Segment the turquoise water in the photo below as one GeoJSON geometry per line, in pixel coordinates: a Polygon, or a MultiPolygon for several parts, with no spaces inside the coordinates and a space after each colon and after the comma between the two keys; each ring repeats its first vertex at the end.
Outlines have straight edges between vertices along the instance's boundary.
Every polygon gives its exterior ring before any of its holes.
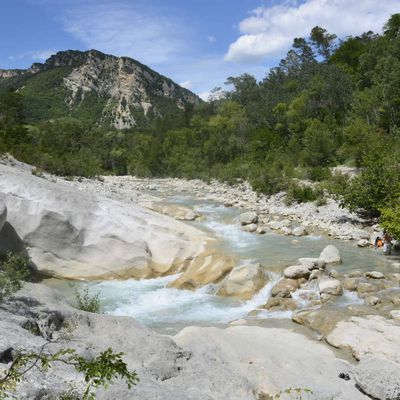
{"type": "MultiPolygon", "coordinates": [[[[189,223],[205,231],[217,239],[218,246],[228,254],[236,255],[241,262],[252,261],[260,262],[272,279],[261,291],[248,301],[240,301],[236,299],[215,296],[215,285],[209,285],[195,291],[181,290],[166,287],[176,276],[145,280],[105,281],[88,283],[91,293],[100,293],[103,311],[109,314],[131,316],[151,327],[166,332],[175,332],[185,326],[194,325],[223,325],[248,315],[249,312],[266,303],[269,297],[272,285],[280,278],[282,269],[288,265],[292,265],[301,257],[317,257],[326,245],[333,244],[338,248],[343,259],[343,264],[334,268],[340,271],[358,270],[377,270],[386,272],[390,270],[390,259],[384,257],[380,251],[358,248],[354,242],[337,241],[324,236],[310,236],[298,238],[280,235],[272,232],[261,235],[242,231],[235,220],[241,211],[233,208],[227,208],[222,205],[207,201],[200,201],[187,196],[176,196],[167,197],[166,203],[187,205],[193,207],[204,215],[204,220],[189,223]]],[[[52,281],[48,283],[57,287],[71,297],[73,291],[86,283],[69,284],[63,281],[52,281]]],[[[361,302],[354,293],[346,293],[338,299],[337,305],[342,306],[361,302]]],[[[261,311],[257,318],[291,318],[291,312],[273,312],[261,311]]],[[[307,306],[300,297],[297,299],[299,306],[307,306]]]]}

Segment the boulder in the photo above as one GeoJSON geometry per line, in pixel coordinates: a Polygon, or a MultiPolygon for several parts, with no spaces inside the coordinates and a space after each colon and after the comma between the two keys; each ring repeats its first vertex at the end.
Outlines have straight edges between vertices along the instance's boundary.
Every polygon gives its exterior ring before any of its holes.
{"type": "Polygon", "coordinates": [[[355,291],[357,287],[359,280],[358,278],[345,278],[343,281],[343,286],[345,290],[351,291],[355,291]]]}
{"type": "Polygon", "coordinates": [[[257,225],[253,223],[251,224],[245,225],[243,228],[243,230],[248,232],[252,233],[257,231],[257,225]]]}
{"type": "Polygon", "coordinates": [[[392,310],[391,312],[390,310],[389,317],[392,319],[398,321],[400,321],[400,310],[392,310]]]}
{"type": "Polygon", "coordinates": [[[366,356],[383,358],[400,364],[400,325],[394,321],[375,315],[370,315],[365,317],[352,316],[349,321],[343,321],[339,322],[334,330],[326,338],[328,343],[335,347],[350,350],[354,357],[359,360],[366,356]]]}
{"type": "Polygon", "coordinates": [[[372,271],[370,272],[366,272],[366,276],[367,278],[376,279],[384,279],[385,277],[385,276],[382,272],[376,271],[372,271]]]}
{"type": "Polygon", "coordinates": [[[264,287],[267,281],[267,277],[264,269],[261,264],[252,264],[248,265],[243,265],[233,268],[229,274],[224,280],[217,294],[225,296],[234,296],[244,300],[248,300],[263,287],[264,287]]]}
{"type": "Polygon", "coordinates": [[[175,280],[169,284],[169,287],[173,287],[192,290],[207,284],[220,282],[233,268],[236,263],[234,259],[224,255],[217,251],[212,251],[202,255],[191,261],[188,266],[183,266],[184,272],[175,280]]]}
{"type": "Polygon", "coordinates": [[[256,231],[256,233],[261,234],[265,234],[267,232],[267,228],[264,226],[259,226],[256,231]]]}
{"type": "Polygon", "coordinates": [[[340,254],[338,250],[335,246],[331,245],[329,245],[324,248],[319,257],[320,261],[324,262],[326,264],[339,264],[341,263],[341,259],[340,254]]]}
{"type": "Polygon", "coordinates": [[[308,267],[304,265],[296,265],[285,268],[283,272],[285,278],[291,279],[308,278],[310,274],[310,271],[308,267]]]}
{"type": "Polygon", "coordinates": [[[308,233],[306,229],[302,226],[299,226],[299,227],[294,228],[292,232],[294,236],[301,237],[299,236],[304,236],[308,235],[308,233]]]}
{"type": "Polygon", "coordinates": [[[370,236],[370,233],[364,230],[358,229],[359,228],[354,228],[351,232],[351,239],[359,241],[360,240],[369,240],[370,236]]]}
{"type": "Polygon", "coordinates": [[[322,271],[315,269],[313,270],[312,270],[310,275],[309,278],[310,281],[316,279],[318,279],[321,275],[322,271]]]}
{"type": "Polygon", "coordinates": [[[377,296],[369,296],[371,297],[366,297],[365,300],[365,304],[369,305],[370,306],[377,306],[375,305],[379,304],[380,300],[377,296]]]}
{"type": "Polygon", "coordinates": [[[331,295],[338,296],[343,294],[343,288],[341,283],[338,279],[334,279],[324,278],[319,281],[318,286],[319,290],[321,294],[326,294],[331,295]]]}
{"type": "Polygon", "coordinates": [[[293,279],[282,279],[278,282],[272,287],[271,294],[272,297],[278,297],[287,298],[291,297],[291,293],[292,293],[297,290],[300,286],[297,280],[293,279]]]}
{"type": "Polygon", "coordinates": [[[354,370],[354,378],[357,385],[360,389],[372,399],[395,400],[400,399],[400,364],[385,360],[381,358],[371,357],[363,357],[354,370]]]}
{"type": "Polygon", "coordinates": [[[292,230],[290,228],[286,227],[282,227],[281,231],[283,234],[289,236],[287,235],[292,235],[292,230]]]}
{"type": "Polygon", "coordinates": [[[336,279],[338,279],[340,277],[340,273],[337,270],[333,269],[329,271],[329,277],[336,279]]]}
{"type": "Polygon", "coordinates": [[[366,282],[359,282],[356,287],[356,289],[359,295],[363,295],[374,292],[377,290],[376,286],[366,282]]]}
{"type": "Polygon", "coordinates": [[[344,316],[340,310],[328,309],[305,309],[296,311],[293,315],[292,320],[297,323],[305,326],[317,332],[324,337],[332,331],[336,326],[339,321],[343,320],[344,316]]]}
{"type": "Polygon", "coordinates": [[[306,266],[311,270],[324,268],[325,266],[325,262],[322,261],[318,258],[299,258],[298,261],[301,265],[305,265],[306,266]]]}
{"type": "Polygon", "coordinates": [[[370,241],[366,239],[361,239],[357,242],[357,246],[363,248],[368,247],[370,245],[370,241]]]}
{"type": "Polygon", "coordinates": [[[6,221],[7,215],[7,208],[5,203],[0,198],[0,231],[1,231],[6,221]]]}
{"type": "Polygon", "coordinates": [[[261,307],[270,311],[292,311],[298,308],[294,300],[290,298],[278,297],[273,297],[269,298],[266,304],[261,307]]]}
{"type": "Polygon", "coordinates": [[[258,216],[256,212],[248,212],[240,214],[238,218],[241,225],[257,224],[256,223],[258,222],[258,216]]]}
{"type": "MultiPolygon", "coordinates": [[[[55,277],[72,279],[147,278],[173,272],[183,265],[187,266],[205,253],[208,241],[204,233],[195,228],[166,216],[142,208],[132,203],[128,204],[85,192],[63,183],[55,183],[5,165],[0,165],[0,198],[7,206],[8,214],[7,218],[8,224],[26,247],[34,265],[40,273],[55,277]]],[[[4,228],[0,233],[0,244],[9,239],[10,231],[4,238],[4,228]]]]}

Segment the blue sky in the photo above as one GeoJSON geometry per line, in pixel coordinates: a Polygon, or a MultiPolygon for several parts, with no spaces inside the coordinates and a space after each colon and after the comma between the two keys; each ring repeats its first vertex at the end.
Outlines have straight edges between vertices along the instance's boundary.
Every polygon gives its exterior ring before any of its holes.
{"type": "Polygon", "coordinates": [[[270,67],[275,65],[285,55],[295,36],[306,36],[313,26],[320,25],[341,37],[359,34],[370,29],[380,33],[383,24],[392,13],[400,12],[400,0],[190,0],[2,0],[0,19],[0,68],[26,68],[34,62],[42,62],[51,54],[61,50],[72,49],[85,50],[93,48],[110,54],[130,56],[205,97],[214,86],[222,86],[226,78],[248,72],[262,79],[270,67]]]}

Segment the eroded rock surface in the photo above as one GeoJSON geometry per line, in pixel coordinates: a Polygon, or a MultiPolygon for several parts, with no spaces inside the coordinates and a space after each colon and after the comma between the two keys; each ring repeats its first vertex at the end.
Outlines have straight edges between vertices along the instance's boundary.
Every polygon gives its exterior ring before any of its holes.
{"type": "Polygon", "coordinates": [[[198,230],[173,219],[144,209],[133,204],[129,205],[123,203],[80,191],[66,185],[54,183],[8,166],[0,165],[0,199],[8,208],[7,220],[26,247],[32,260],[39,272],[52,276],[75,279],[82,278],[97,279],[102,278],[151,277],[173,272],[189,265],[205,254],[208,238],[198,230]]]}

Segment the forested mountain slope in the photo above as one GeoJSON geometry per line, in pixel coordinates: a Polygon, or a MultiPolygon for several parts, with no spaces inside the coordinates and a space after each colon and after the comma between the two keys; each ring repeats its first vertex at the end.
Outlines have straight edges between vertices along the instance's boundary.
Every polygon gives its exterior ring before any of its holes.
{"type": "Polygon", "coordinates": [[[124,129],[136,126],[143,126],[156,117],[176,115],[188,106],[192,106],[200,101],[197,96],[142,64],[128,57],[118,57],[107,55],[95,50],[85,51],[64,51],[51,56],[44,64],[36,63],[26,70],[0,70],[0,93],[12,88],[17,90],[23,97],[26,119],[30,122],[36,122],[63,117],[74,117],[86,122],[102,126],[112,126],[118,129],[124,129]]]}

